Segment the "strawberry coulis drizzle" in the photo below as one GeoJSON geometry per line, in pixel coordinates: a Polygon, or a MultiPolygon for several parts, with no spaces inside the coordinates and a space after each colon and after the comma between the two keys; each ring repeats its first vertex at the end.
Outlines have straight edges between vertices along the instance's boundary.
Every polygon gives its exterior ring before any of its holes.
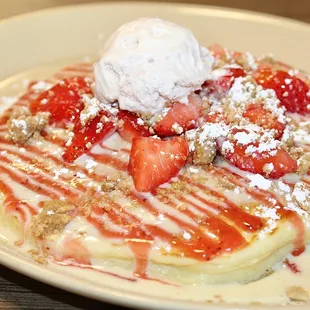
{"type": "Polygon", "coordinates": [[[284,263],[291,271],[291,272],[295,273],[299,273],[301,272],[297,265],[296,264],[291,262],[287,259],[286,260],[285,258],[284,263]]]}
{"type": "Polygon", "coordinates": [[[212,206],[220,211],[226,217],[234,222],[238,226],[242,229],[246,231],[257,231],[263,228],[264,224],[261,219],[248,213],[244,211],[222,194],[216,191],[205,185],[199,184],[201,183],[194,182],[187,177],[181,176],[181,179],[184,179],[189,185],[193,185],[197,187],[204,192],[217,198],[226,203],[226,207],[222,207],[218,204],[212,203],[203,198],[199,196],[194,192],[192,192],[192,196],[199,200],[205,204],[212,206]]]}
{"type": "MultiPolygon", "coordinates": [[[[156,203],[152,203],[133,191],[127,197],[138,201],[141,206],[155,216],[162,214],[185,231],[190,232],[192,236],[191,240],[185,240],[155,225],[141,223],[140,219],[131,214],[115,203],[109,203],[107,208],[102,208],[98,206],[93,207],[90,215],[85,216],[86,220],[96,228],[103,237],[107,238],[124,240],[131,250],[135,258],[135,265],[134,275],[139,278],[162,282],[156,279],[150,278],[147,273],[150,252],[155,239],[159,239],[168,242],[179,255],[202,261],[209,260],[225,252],[232,252],[247,245],[247,240],[242,236],[241,231],[257,232],[264,227],[264,222],[260,218],[247,213],[240,208],[222,194],[204,185],[196,183],[186,177],[182,177],[190,186],[197,187],[203,193],[211,195],[221,200],[224,204],[217,204],[202,197],[194,191],[189,192],[189,196],[218,211],[220,215],[215,215],[211,212],[196,204],[188,198],[183,197],[179,200],[206,215],[202,223],[193,224],[183,220],[167,212],[160,211],[156,207],[156,203]],[[103,225],[103,221],[97,218],[104,214],[114,225],[125,228],[126,232],[113,231],[103,225]],[[201,226],[218,237],[216,242],[201,231],[201,226]],[[225,219],[229,220],[233,225],[228,224],[225,219]]],[[[11,210],[20,214],[24,223],[31,220],[32,215],[38,214],[38,208],[18,199],[14,194],[9,181],[13,180],[33,192],[54,199],[58,199],[62,196],[68,199],[75,199],[79,193],[85,193],[86,187],[80,184],[73,190],[59,182],[68,182],[68,180],[60,175],[59,180],[52,180],[41,173],[27,172],[24,178],[20,177],[21,170],[17,173],[1,164],[11,165],[11,161],[0,155],[0,170],[2,174],[10,178],[5,181],[0,180],[0,189],[5,196],[5,205],[11,210]],[[30,216],[27,220],[24,209],[28,209],[30,216]],[[35,183],[39,183],[46,186],[44,188],[35,183]],[[53,188],[53,190],[47,190],[46,187],[53,188]]],[[[91,174],[85,168],[75,165],[67,164],[61,159],[34,146],[22,146],[27,150],[23,154],[8,147],[7,152],[21,159],[29,164],[32,158],[42,158],[62,167],[66,167],[70,172],[83,172],[89,178],[95,181],[103,181],[107,176],[91,174]]],[[[293,254],[298,255],[304,251],[304,226],[298,215],[292,211],[283,209],[282,204],[280,214],[290,219],[299,232],[296,241],[296,246],[293,254]]],[[[101,270],[91,265],[90,254],[87,259],[81,260],[73,253],[78,251],[72,251],[70,257],[53,258],[56,263],[63,265],[68,265],[88,269],[92,269],[122,278],[118,275],[101,270]]],[[[110,166],[119,171],[127,171],[127,163],[108,154],[90,154],[88,155],[99,163],[110,166]]],[[[54,78],[62,79],[67,77],[67,73],[74,74],[78,73],[82,76],[92,72],[85,65],[85,70],[80,68],[66,68],[54,78]]],[[[26,106],[35,94],[31,92],[22,97],[14,106],[26,106]]],[[[45,133],[45,138],[53,144],[63,148],[64,141],[45,133]]],[[[267,199],[263,199],[260,191],[251,191],[246,189],[251,196],[256,199],[270,205],[267,199]]],[[[194,222],[196,215],[188,209],[181,212],[194,222]]],[[[75,239],[67,242],[75,249],[82,247],[83,252],[88,253],[85,247],[76,244],[75,239]]],[[[35,165],[41,169],[45,174],[51,176],[50,171],[37,161],[35,165]]],[[[0,136],[0,143],[6,146],[15,146],[11,142],[0,136]]],[[[170,199],[168,203],[166,198],[165,204],[173,208],[177,208],[176,204],[170,199]]],[[[0,125],[4,125],[8,119],[7,112],[0,121],[0,125]]],[[[121,149],[124,153],[128,153],[128,149],[121,149]]],[[[224,174],[218,168],[218,175],[224,174]]],[[[136,279],[124,278],[130,281],[136,281],[136,279]]],[[[234,183],[241,183],[241,178],[234,183]]],[[[156,197],[160,202],[161,198],[156,197]]],[[[8,111],[12,111],[13,107],[8,111]]],[[[273,196],[270,192],[266,192],[273,196]]]]}
{"type": "Polygon", "coordinates": [[[223,176],[228,177],[231,182],[238,186],[243,187],[248,194],[253,198],[259,201],[268,207],[272,208],[275,206],[267,199],[272,199],[276,201],[278,206],[281,208],[277,209],[277,214],[282,218],[286,218],[290,221],[297,231],[297,235],[295,239],[295,247],[292,252],[292,255],[297,256],[301,255],[305,250],[305,226],[300,216],[295,212],[291,210],[285,209],[283,205],[276,195],[272,192],[256,188],[252,189],[249,188],[247,180],[240,175],[233,172],[226,168],[221,167],[221,168],[216,167],[216,172],[223,176]]]}

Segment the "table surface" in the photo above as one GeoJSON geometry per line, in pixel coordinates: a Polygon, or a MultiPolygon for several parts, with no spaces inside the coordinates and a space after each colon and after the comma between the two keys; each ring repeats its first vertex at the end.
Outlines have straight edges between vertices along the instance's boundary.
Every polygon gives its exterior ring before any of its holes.
{"type": "MultiPolygon", "coordinates": [[[[41,283],[19,274],[4,267],[0,266],[0,309],[51,309],[55,310],[62,309],[68,310],[79,309],[97,309],[116,310],[125,309],[120,307],[104,304],[72,294],[63,291],[41,283]]],[[[179,2],[196,3],[221,6],[238,8],[279,15],[296,19],[310,23],[310,0],[189,0],[185,1],[180,0],[176,1],[169,2],[179,2]]],[[[82,3],[95,1],[78,0],[0,0],[0,19],[29,11],[50,7],[68,4],[82,3]]]]}

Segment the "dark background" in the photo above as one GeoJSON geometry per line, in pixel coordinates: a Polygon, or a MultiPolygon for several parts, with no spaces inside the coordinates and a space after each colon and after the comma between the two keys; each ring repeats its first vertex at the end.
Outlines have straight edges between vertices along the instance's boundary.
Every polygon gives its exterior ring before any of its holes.
{"type": "MultiPolygon", "coordinates": [[[[81,297],[59,290],[26,277],[9,270],[7,268],[0,266],[0,309],[50,309],[55,310],[92,309],[119,310],[124,308],[104,304],[81,297]]],[[[279,15],[296,19],[310,23],[310,0],[186,0],[171,1],[172,2],[195,3],[237,8],[279,15]]],[[[95,2],[87,0],[0,0],[0,19],[29,11],[50,7],[69,4],[95,2]]],[[[159,0],[156,2],[167,2],[159,0]]]]}

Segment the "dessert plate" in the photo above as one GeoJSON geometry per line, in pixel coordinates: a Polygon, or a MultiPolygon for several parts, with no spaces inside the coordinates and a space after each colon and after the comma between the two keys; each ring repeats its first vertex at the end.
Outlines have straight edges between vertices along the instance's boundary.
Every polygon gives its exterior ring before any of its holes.
{"type": "MultiPolygon", "coordinates": [[[[279,59],[297,67],[310,71],[310,61],[308,56],[310,31],[310,27],[305,24],[281,18],[241,11],[189,5],[133,3],[113,3],[73,6],[41,11],[13,18],[0,23],[0,41],[2,45],[0,52],[0,97],[4,96],[0,109],[14,97],[22,93],[24,80],[37,80],[49,76],[67,64],[95,59],[103,41],[121,24],[142,16],[155,16],[173,21],[191,29],[195,34],[201,44],[206,46],[216,42],[231,49],[251,52],[256,55],[271,52],[279,59]]],[[[209,303],[210,295],[213,300],[218,293],[218,288],[210,286],[206,287],[181,287],[171,286],[161,283],[140,281],[132,282],[95,271],[72,267],[64,267],[51,263],[43,265],[34,262],[25,251],[19,251],[14,244],[16,237],[3,223],[0,227],[0,263],[17,271],[39,280],[66,290],[100,300],[137,308],[158,309],[249,309],[264,310],[269,308],[276,309],[284,308],[275,305],[270,292],[276,289],[277,278],[271,274],[262,286],[259,281],[252,283],[246,293],[255,297],[249,305],[242,304],[244,289],[242,285],[230,284],[224,290],[228,292],[225,298],[218,297],[216,303],[209,303]]],[[[309,309],[305,306],[287,306],[286,309],[309,309]]],[[[111,265],[111,272],[116,272],[117,267],[111,265]]]]}

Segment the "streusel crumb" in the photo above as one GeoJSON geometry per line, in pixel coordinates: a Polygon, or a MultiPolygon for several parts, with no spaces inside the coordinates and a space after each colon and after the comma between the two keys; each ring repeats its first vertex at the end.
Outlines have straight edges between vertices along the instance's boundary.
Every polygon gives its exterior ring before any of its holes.
{"type": "Polygon", "coordinates": [[[199,138],[199,134],[197,134],[194,143],[194,151],[192,152],[193,160],[194,165],[199,166],[204,166],[208,165],[212,163],[216,155],[216,143],[214,139],[205,139],[202,144],[199,138]]]}
{"type": "Polygon", "coordinates": [[[291,286],[287,288],[286,293],[290,300],[294,302],[308,302],[309,300],[309,292],[304,288],[300,286],[291,286]]]}
{"type": "Polygon", "coordinates": [[[297,173],[300,174],[307,174],[310,169],[310,153],[307,153],[303,155],[297,160],[298,168],[297,173]]]}
{"type": "Polygon", "coordinates": [[[169,187],[163,188],[159,188],[157,192],[157,196],[164,199],[168,202],[170,198],[169,197],[173,195],[177,198],[179,198],[183,196],[187,193],[189,192],[189,186],[187,182],[178,180],[179,181],[171,182],[169,187]]]}
{"type": "Polygon", "coordinates": [[[47,260],[38,250],[32,249],[28,251],[31,255],[33,260],[38,263],[43,265],[47,264],[47,260]]]}
{"type": "Polygon", "coordinates": [[[48,124],[49,120],[50,114],[46,112],[40,112],[33,116],[28,109],[24,108],[19,108],[14,110],[7,124],[8,126],[8,132],[9,138],[15,143],[26,143],[30,138],[34,137],[35,133],[39,134],[48,124]]]}
{"type": "Polygon", "coordinates": [[[101,190],[104,192],[111,192],[115,190],[116,190],[118,184],[117,180],[106,180],[101,186],[101,190]]]}
{"type": "Polygon", "coordinates": [[[67,224],[71,221],[72,217],[71,213],[75,209],[74,205],[67,201],[57,200],[50,200],[52,201],[47,201],[43,203],[43,208],[40,213],[33,218],[31,227],[34,235],[39,238],[46,237],[52,235],[61,233],[64,229],[67,224]]]}

